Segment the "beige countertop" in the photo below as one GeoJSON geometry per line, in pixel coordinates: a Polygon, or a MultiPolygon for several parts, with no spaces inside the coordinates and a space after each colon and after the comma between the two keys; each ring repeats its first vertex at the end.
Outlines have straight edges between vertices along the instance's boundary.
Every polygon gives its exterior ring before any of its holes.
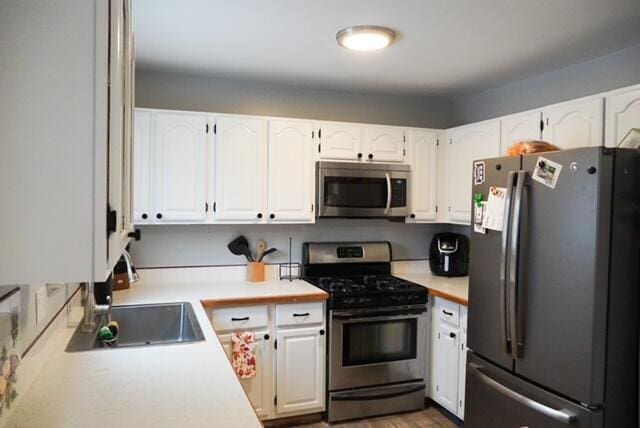
{"type": "Polygon", "coordinates": [[[393,275],[426,287],[432,295],[440,297],[463,305],[468,306],[468,296],[469,280],[468,276],[460,277],[443,277],[434,275],[430,272],[412,273],[403,273],[397,272],[393,275]]]}
{"type": "Polygon", "coordinates": [[[235,427],[248,428],[261,426],[218,340],[201,302],[215,307],[219,301],[241,305],[241,299],[274,303],[278,301],[290,302],[326,299],[326,294],[305,281],[272,281],[256,284],[239,281],[226,281],[219,283],[157,284],[134,284],[131,289],[114,292],[115,305],[128,304],[181,302],[187,301],[192,304],[206,340],[195,343],[67,353],[64,349],[75,328],[66,329],[56,349],[15,409],[6,426],[11,427],[116,427],[133,426],[166,427],[235,427]]]}

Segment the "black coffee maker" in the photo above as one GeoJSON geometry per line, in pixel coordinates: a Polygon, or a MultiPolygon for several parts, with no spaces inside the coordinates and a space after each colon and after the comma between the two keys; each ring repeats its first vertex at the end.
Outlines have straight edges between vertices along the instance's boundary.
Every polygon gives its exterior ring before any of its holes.
{"type": "Polygon", "coordinates": [[[469,238],[463,235],[454,233],[436,233],[431,242],[429,252],[429,263],[432,273],[439,276],[446,276],[450,277],[457,276],[464,276],[468,275],[469,259],[469,238]]]}

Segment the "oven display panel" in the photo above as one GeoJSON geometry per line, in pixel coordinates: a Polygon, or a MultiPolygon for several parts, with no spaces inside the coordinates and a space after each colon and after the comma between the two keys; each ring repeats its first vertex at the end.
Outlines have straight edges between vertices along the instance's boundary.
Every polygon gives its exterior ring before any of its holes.
{"type": "Polygon", "coordinates": [[[337,258],[363,258],[364,254],[363,247],[337,247],[337,258]]]}

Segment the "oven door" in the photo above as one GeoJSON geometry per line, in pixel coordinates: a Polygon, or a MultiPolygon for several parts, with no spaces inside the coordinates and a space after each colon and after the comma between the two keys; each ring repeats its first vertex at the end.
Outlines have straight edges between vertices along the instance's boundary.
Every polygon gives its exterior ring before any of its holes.
{"type": "Polygon", "coordinates": [[[319,217],[403,217],[408,215],[407,196],[407,191],[409,172],[380,169],[346,168],[326,168],[318,167],[318,199],[317,204],[319,217]]]}
{"type": "Polygon", "coordinates": [[[426,306],[413,306],[331,311],[329,336],[329,390],[334,391],[351,388],[380,385],[398,382],[424,380],[427,327],[426,306]]]}

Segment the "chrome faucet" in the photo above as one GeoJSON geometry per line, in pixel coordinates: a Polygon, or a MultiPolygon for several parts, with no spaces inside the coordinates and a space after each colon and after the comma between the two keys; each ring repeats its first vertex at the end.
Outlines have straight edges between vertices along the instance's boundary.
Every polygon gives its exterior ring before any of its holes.
{"type": "MultiPolygon", "coordinates": [[[[107,304],[97,304],[94,293],[95,284],[93,282],[89,282],[84,285],[82,299],[84,310],[84,316],[82,322],[82,332],[93,332],[96,326],[98,318],[104,315],[109,315],[112,305],[112,296],[106,296],[107,304]]],[[[139,278],[131,259],[130,255],[125,248],[122,255],[126,265],[128,278],[130,283],[138,282],[139,278]]]]}
{"type": "Polygon", "coordinates": [[[134,266],[130,255],[128,251],[125,249],[122,254],[124,258],[127,269],[128,278],[130,284],[138,281],[139,277],[134,266]]]}
{"type": "Polygon", "coordinates": [[[82,300],[84,308],[84,316],[81,323],[82,331],[88,333],[94,331],[97,324],[97,318],[110,313],[112,302],[112,296],[106,296],[107,304],[97,304],[94,295],[94,282],[89,282],[84,284],[84,287],[82,293],[82,300]]]}

